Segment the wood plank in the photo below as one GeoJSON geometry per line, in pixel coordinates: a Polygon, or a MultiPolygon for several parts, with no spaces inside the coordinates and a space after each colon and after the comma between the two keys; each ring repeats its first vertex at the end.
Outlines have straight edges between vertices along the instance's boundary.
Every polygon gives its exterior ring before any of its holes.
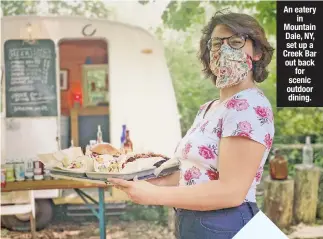
{"type": "Polygon", "coordinates": [[[104,115],[108,115],[109,113],[109,107],[107,106],[87,106],[89,107],[79,108],[76,109],[77,111],[78,116],[87,116],[104,115]]]}
{"type": "Polygon", "coordinates": [[[68,180],[77,181],[81,183],[91,184],[104,186],[111,185],[111,183],[102,181],[100,180],[91,179],[87,178],[79,178],[70,176],[54,174],[51,174],[52,177],[58,179],[68,180]]]}
{"type": "Polygon", "coordinates": [[[79,145],[79,134],[78,117],[77,110],[76,108],[72,108],[70,112],[71,112],[71,137],[73,141],[75,147],[78,147],[79,145]]]}
{"type": "Polygon", "coordinates": [[[268,176],[264,182],[265,186],[264,195],[264,206],[263,211],[280,229],[287,228],[291,225],[293,218],[293,213],[294,181],[293,179],[279,180],[273,180],[268,176]]]}
{"type": "Polygon", "coordinates": [[[11,182],[7,182],[5,187],[0,189],[3,192],[17,191],[32,190],[36,190],[55,189],[64,189],[85,188],[96,188],[101,187],[105,188],[109,187],[108,185],[104,184],[98,184],[86,182],[83,182],[72,180],[58,179],[60,180],[47,180],[33,181],[11,182]]]}

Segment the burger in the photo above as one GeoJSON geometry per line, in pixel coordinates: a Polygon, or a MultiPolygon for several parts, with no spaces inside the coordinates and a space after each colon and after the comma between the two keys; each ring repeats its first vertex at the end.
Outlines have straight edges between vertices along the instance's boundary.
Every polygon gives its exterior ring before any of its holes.
{"type": "Polygon", "coordinates": [[[119,150],[110,144],[108,143],[101,143],[103,144],[98,144],[94,146],[91,148],[91,152],[92,156],[106,155],[110,155],[114,157],[119,157],[121,154],[120,150],[119,150]]]}

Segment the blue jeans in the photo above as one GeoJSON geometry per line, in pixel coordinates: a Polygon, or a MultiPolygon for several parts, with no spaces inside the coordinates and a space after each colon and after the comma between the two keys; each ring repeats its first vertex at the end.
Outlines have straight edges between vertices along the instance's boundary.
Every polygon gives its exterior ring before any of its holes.
{"type": "Polygon", "coordinates": [[[176,239],[230,239],[234,237],[242,227],[244,227],[259,210],[256,203],[247,202],[237,207],[224,209],[213,211],[195,211],[179,209],[175,209],[176,213],[176,239]]]}

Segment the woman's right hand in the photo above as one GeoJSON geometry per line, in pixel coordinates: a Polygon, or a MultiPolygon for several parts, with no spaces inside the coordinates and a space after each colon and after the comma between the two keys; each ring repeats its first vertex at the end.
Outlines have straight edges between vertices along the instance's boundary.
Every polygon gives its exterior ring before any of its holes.
{"type": "Polygon", "coordinates": [[[157,178],[149,179],[146,181],[157,186],[177,186],[179,182],[179,180],[180,174],[178,170],[177,172],[173,173],[173,174],[157,178]]]}

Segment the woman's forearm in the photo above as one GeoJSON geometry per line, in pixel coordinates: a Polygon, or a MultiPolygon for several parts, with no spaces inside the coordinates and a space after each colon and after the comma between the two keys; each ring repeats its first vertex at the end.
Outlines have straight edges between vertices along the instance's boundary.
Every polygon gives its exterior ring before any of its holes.
{"type": "Polygon", "coordinates": [[[244,192],[237,190],[237,187],[231,187],[227,184],[222,183],[220,180],[216,180],[191,186],[167,187],[161,187],[159,193],[160,196],[157,200],[159,205],[163,205],[171,207],[175,207],[190,210],[200,210],[198,211],[215,210],[225,208],[234,207],[240,205],[243,201],[243,196],[244,192]]]}
{"type": "Polygon", "coordinates": [[[157,186],[177,186],[179,182],[180,174],[180,172],[178,171],[170,175],[168,175],[164,177],[157,178],[148,180],[147,181],[157,186]]]}

